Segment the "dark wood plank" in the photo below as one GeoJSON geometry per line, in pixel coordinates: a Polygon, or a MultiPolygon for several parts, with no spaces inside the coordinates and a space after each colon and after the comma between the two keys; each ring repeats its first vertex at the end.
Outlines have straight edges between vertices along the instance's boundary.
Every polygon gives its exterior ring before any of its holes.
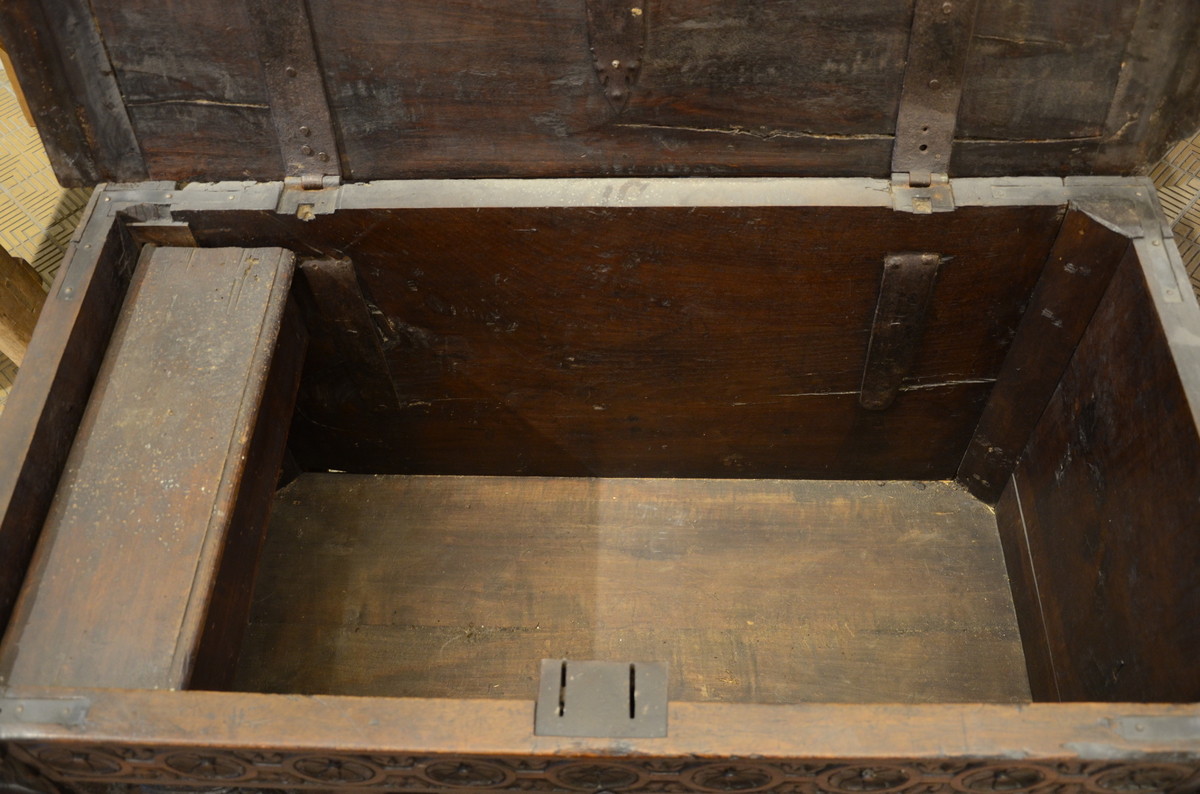
{"type": "Polygon", "coordinates": [[[876,482],[399,477],[306,474],[278,494],[237,687],[271,692],[438,697],[535,698],[540,658],[667,661],[671,700],[757,702],[1007,702],[1027,698],[1023,662],[992,512],[961,489],[946,483],[876,482]]]}
{"type": "MultiPolygon", "coordinates": [[[[887,175],[912,17],[911,2],[879,0],[835,7],[810,0],[788,4],[751,0],[733,6],[708,0],[664,0],[646,12],[646,50],[627,106],[610,107],[593,68],[583,4],[560,0],[541,4],[409,3],[402,7],[366,0],[346,5],[317,0],[309,4],[320,62],[351,179],[427,176],[514,176],[733,174],[887,175]]],[[[1022,1],[984,5],[973,43],[959,127],[963,139],[1018,143],[982,152],[999,161],[995,173],[1130,172],[1200,120],[1197,10],[1189,0],[1022,1]],[[1084,145],[1077,160],[1070,147],[1046,150],[1046,141],[1084,145]]],[[[72,53],[25,36],[29,30],[51,30],[40,0],[21,0],[9,5],[6,37],[63,180],[93,182],[107,173],[95,164],[88,129],[98,129],[101,148],[118,138],[103,132],[118,120],[135,132],[151,176],[162,179],[276,179],[283,173],[265,82],[245,7],[213,1],[157,4],[100,0],[92,4],[103,40],[92,34],[89,50],[109,55],[114,70],[77,68],[72,53]],[[110,113],[92,113],[83,125],[49,123],[104,94],[110,113]]],[[[132,164],[137,146],[126,146],[132,164]]]]}
{"type": "Polygon", "coordinates": [[[322,372],[324,378],[348,378],[353,381],[369,410],[376,412],[397,411],[400,407],[391,373],[381,345],[379,330],[362,292],[354,264],[348,259],[329,259],[325,260],[305,260],[300,266],[301,278],[297,280],[297,294],[302,306],[309,308],[304,319],[313,332],[329,342],[331,350],[322,352],[336,372],[322,372]]]}
{"type": "Polygon", "coordinates": [[[379,307],[378,324],[388,329],[385,347],[401,410],[379,414],[362,397],[327,342],[315,332],[299,404],[292,448],[304,469],[391,473],[645,476],[953,478],[1059,226],[1063,207],[963,208],[953,213],[919,216],[877,208],[737,208],[344,210],[306,222],[272,213],[177,213],[203,245],[279,245],[323,256],[351,258],[379,307]],[[858,398],[884,257],[895,250],[937,250],[951,259],[942,266],[921,350],[892,410],[879,414],[861,409],[858,398]]]}
{"type": "Polygon", "coordinates": [[[295,303],[288,302],[246,456],[245,467],[212,587],[212,594],[188,687],[194,689],[227,689],[232,682],[250,610],[252,594],[275,491],[283,467],[290,417],[294,409],[307,343],[307,334],[295,303]]]}
{"type": "Polygon", "coordinates": [[[96,232],[92,242],[71,244],[43,309],[42,320],[31,341],[28,353],[0,419],[0,518],[0,629],[7,624],[103,357],[136,260],[137,249],[121,225],[88,209],[82,223],[96,232]]]}
{"type": "Polygon", "coordinates": [[[1063,379],[1034,432],[1014,475],[1048,637],[1048,648],[1062,700],[1151,701],[1189,702],[1200,699],[1200,668],[1194,663],[1200,650],[1200,590],[1195,585],[1200,553],[1200,501],[1200,438],[1194,406],[1181,381],[1172,348],[1196,337],[1200,324],[1194,301],[1190,305],[1190,326],[1178,327],[1169,339],[1158,316],[1136,253],[1131,250],[1120,265],[1063,379]]]}
{"type": "Polygon", "coordinates": [[[218,181],[224,179],[278,180],[283,177],[282,161],[268,105],[259,107],[198,101],[171,101],[130,106],[130,115],[143,147],[148,171],[153,179],[191,181],[218,181]]]}
{"type": "Polygon", "coordinates": [[[958,477],[978,498],[994,503],[1003,491],[1022,451],[1073,355],[1117,267],[1130,248],[1130,239],[1101,225],[1079,209],[1072,209],[1067,215],[1017,332],[996,384],[959,469],[958,477]]]}
{"type": "MultiPolygon", "coordinates": [[[[1062,177],[1092,173],[1100,143],[1100,138],[1041,141],[1004,141],[970,140],[957,138],[953,146],[950,173],[957,177],[994,177],[999,174],[1007,176],[1055,176],[1062,177]]],[[[1117,172],[1124,172],[1130,169],[1122,168],[1117,172]]]]}
{"type": "Polygon", "coordinates": [[[0,5],[0,38],[11,58],[58,182],[67,186],[91,185],[101,181],[136,181],[148,178],[145,163],[97,24],[88,0],[16,0],[0,5]]]}
{"type": "MultiPolygon", "coordinates": [[[[290,285],[293,255],[279,249],[154,249],[144,250],[43,530],[29,577],[0,650],[0,673],[8,683],[139,688],[179,688],[188,680],[227,532],[242,488],[261,475],[246,476],[246,459],[290,285]]],[[[277,469],[264,481],[269,492],[277,469]]]]}
{"type": "Polygon", "coordinates": [[[1011,0],[981,4],[976,20],[963,99],[959,108],[958,133],[963,138],[998,140],[1054,140],[1092,138],[1101,136],[1140,3],[1127,0],[1011,0]]]}
{"type": "Polygon", "coordinates": [[[619,114],[609,105],[592,65],[584,3],[565,0],[528,4],[516,0],[484,6],[467,0],[410,2],[402,6],[369,2],[347,5],[322,1],[309,3],[331,104],[339,121],[349,175],[356,179],[423,176],[621,174],[832,173],[886,176],[911,19],[910,4],[901,0],[874,0],[839,6],[807,0],[785,4],[756,0],[731,5],[713,0],[664,0],[648,8],[646,56],[625,110],[619,114]]]}
{"type": "MultiPolygon", "coordinates": [[[[636,83],[624,108],[609,105],[592,64],[584,3],[562,0],[538,3],[409,2],[314,0],[308,4],[321,68],[350,180],[423,177],[718,174],[887,176],[913,13],[911,1],[883,0],[837,5],[816,2],[657,0],[644,18],[646,43],[636,83]]],[[[46,0],[12,0],[0,26],[61,180],[72,185],[107,179],[278,179],[284,172],[260,58],[243,3],[116,0],[47,5],[46,0]],[[86,43],[80,49],[56,40],[60,36],[86,43]]],[[[1167,144],[1200,124],[1200,12],[1191,0],[1017,0],[984,4],[974,36],[959,124],[959,175],[1127,173],[1149,164],[1167,144]]]]}
{"type": "Polygon", "coordinates": [[[124,0],[98,0],[91,4],[142,148],[151,179],[181,180],[281,179],[283,168],[263,73],[244,4],[240,2],[128,2],[124,0]]]}
{"type": "Polygon", "coordinates": [[[885,259],[878,300],[871,330],[859,403],[870,410],[884,410],[892,404],[915,359],[925,328],[926,318],[941,257],[935,253],[891,254],[885,259]]]}

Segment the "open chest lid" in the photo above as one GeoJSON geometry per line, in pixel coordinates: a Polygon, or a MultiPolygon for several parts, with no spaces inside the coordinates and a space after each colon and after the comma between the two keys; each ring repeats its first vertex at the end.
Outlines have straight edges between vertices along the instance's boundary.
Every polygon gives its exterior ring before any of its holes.
{"type": "Polygon", "coordinates": [[[914,176],[918,180],[950,176],[1130,174],[1141,170],[1173,140],[1200,125],[1200,5],[1193,0],[865,0],[841,4],[803,0],[493,0],[409,0],[405,2],[309,0],[195,0],[161,3],[139,0],[7,0],[0,9],[0,30],[60,181],[67,185],[146,180],[307,180],[309,185],[402,178],[615,176],[914,176]]]}

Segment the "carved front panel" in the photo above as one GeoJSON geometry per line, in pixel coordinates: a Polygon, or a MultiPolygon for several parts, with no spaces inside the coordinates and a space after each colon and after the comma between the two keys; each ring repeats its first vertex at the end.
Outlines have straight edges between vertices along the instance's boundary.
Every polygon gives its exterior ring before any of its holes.
{"type": "Polygon", "coordinates": [[[669,759],[417,757],[328,753],[281,753],[201,748],[147,748],[35,744],[13,749],[53,779],[88,789],[99,783],[106,791],[111,784],[247,789],[328,790],[362,788],[424,792],[504,790],[550,792],[648,792],[713,794],[771,792],[778,794],[888,793],[993,792],[1055,794],[1183,791],[1200,779],[1195,765],[1144,763],[985,761],[786,761],[669,759]]]}

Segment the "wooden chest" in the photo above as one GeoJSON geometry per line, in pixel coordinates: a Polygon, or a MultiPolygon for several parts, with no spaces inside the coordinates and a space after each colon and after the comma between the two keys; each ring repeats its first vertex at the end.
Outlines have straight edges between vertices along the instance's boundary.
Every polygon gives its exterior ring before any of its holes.
{"type": "Polygon", "coordinates": [[[0,425],[0,720],[6,792],[222,789],[612,792],[1185,792],[1200,788],[1200,313],[1145,169],[1170,141],[1200,124],[1200,7],[1192,0],[865,0],[840,6],[803,0],[412,0],[408,2],[11,0],[0,9],[0,28],[61,181],[99,185],[50,296],[0,425]]]}

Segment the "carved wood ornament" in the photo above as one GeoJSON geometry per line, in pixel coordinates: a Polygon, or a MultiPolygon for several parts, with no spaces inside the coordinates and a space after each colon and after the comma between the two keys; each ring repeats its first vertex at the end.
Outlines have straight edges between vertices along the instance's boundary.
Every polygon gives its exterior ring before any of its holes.
{"type": "Polygon", "coordinates": [[[1015,793],[1072,794],[1119,792],[1165,792],[1187,788],[1198,772],[1193,765],[1148,762],[1139,764],[1069,761],[930,761],[832,762],[824,760],[765,761],[681,759],[583,759],[436,757],[263,752],[201,748],[157,748],[34,744],[14,748],[24,759],[42,769],[53,779],[76,784],[123,784],[304,790],[359,788],[414,791],[430,791],[647,792],[712,794],[770,792],[781,794],[816,794],[820,792],[933,794],[1006,791],[1015,793]]]}
{"type": "Polygon", "coordinates": [[[621,113],[627,105],[630,94],[640,74],[646,35],[646,22],[648,11],[648,0],[587,0],[586,7],[589,41],[594,67],[606,97],[617,114],[621,113]]]}

